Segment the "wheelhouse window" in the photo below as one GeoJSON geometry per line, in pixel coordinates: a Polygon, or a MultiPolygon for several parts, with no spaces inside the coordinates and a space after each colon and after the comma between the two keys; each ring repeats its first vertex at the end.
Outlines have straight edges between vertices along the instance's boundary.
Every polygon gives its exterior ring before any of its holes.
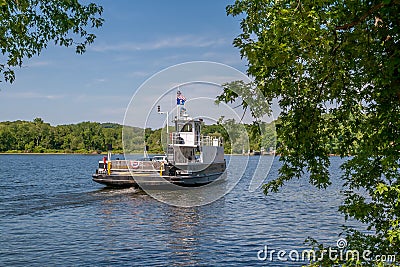
{"type": "Polygon", "coordinates": [[[186,123],[186,124],[182,126],[181,131],[182,132],[192,132],[192,124],[190,123],[186,123]]]}

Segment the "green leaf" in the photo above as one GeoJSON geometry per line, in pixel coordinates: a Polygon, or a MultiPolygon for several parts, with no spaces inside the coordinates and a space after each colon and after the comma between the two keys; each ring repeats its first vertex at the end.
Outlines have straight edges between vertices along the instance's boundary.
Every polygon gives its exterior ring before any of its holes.
{"type": "Polygon", "coordinates": [[[377,186],[376,191],[377,192],[381,195],[385,192],[387,192],[389,190],[387,186],[385,184],[381,183],[380,182],[377,186]]]}
{"type": "Polygon", "coordinates": [[[102,7],[92,3],[85,5],[78,2],[80,1],[57,1],[58,4],[50,5],[48,1],[40,0],[29,0],[11,1],[0,0],[0,26],[0,30],[2,34],[0,45],[3,56],[3,62],[1,62],[0,75],[1,73],[0,82],[3,80],[12,83],[15,78],[13,69],[17,66],[21,66],[25,59],[40,54],[42,50],[46,48],[49,42],[54,41],[57,45],[64,46],[70,46],[76,43],[76,52],[80,54],[86,52],[86,46],[94,42],[95,35],[87,29],[101,27],[104,20],[100,17],[103,11],[102,7]]]}
{"type": "MultiPolygon", "coordinates": [[[[376,255],[383,252],[399,256],[400,243],[397,233],[398,227],[392,228],[391,223],[399,217],[400,147],[400,60],[399,47],[400,23],[399,19],[400,7],[398,1],[303,1],[276,1],[238,0],[227,8],[227,14],[234,16],[241,15],[240,27],[242,32],[236,37],[233,44],[248,63],[247,73],[254,78],[255,87],[261,90],[267,102],[278,99],[280,111],[278,134],[280,160],[282,164],[278,176],[264,185],[264,193],[276,192],[289,180],[294,178],[305,179],[318,188],[324,188],[330,184],[329,165],[332,159],[328,154],[336,154],[343,158],[342,171],[344,201],[339,210],[346,219],[356,219],[371,231],[364,235],[355,228],[349,228],[347,239],[350,245],[362,250],[369,249],[376,255]]],[[[233,102],[241,96],[225,89],[218,100],[233,102]]],[[[334,263],[319,262],[317,266],[332,266],[334,263]]],[[[354,266],[354,262],[342,262],[337,265],[354,266]]],[[[363,262],[359,265],[371,266],[370,262],[363,262]]]]}

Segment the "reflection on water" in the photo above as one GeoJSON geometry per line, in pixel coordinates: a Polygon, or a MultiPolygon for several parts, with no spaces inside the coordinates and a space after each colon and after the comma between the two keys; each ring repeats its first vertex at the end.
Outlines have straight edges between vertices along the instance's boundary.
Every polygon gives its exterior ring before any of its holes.
{"type": "Polygon", "coordinates": [[[221,198],[233,188],[229,183],[227,179],[227,172],[224,172],[217,180],[209,184],[199,187],[185,187],[172,185],[175,187],[167,190],[163,190],[145,189],[146,193],[157,200],[167,204],[179,207],[189,207],[200,206],[208,204],[213,202],[221,198]]]}
{"type": "Polygon", "coordinates": [[[167,249],[174,253],[176,257],[181,258],[181,261],[174,264],[176,266],[185,266],[198,264],[200,260],[197,256],[196,249],[199,245],[199,228],[200,220],[198,211],[194,208],[190,208],[184,209],[171,206],[165,210],[162,222],[164,224],[170,229],[169,236],[167,240],[167,249]]]}
{"type": "MultiPolygon", "coordinates": [[[[337,209],[342,199],[338,177],[340,159],[333,158],[332,171],[334,175],[333,186],[321,191],[309,186],[305,180],[290,181],[279,193],[266,196],[259,189],[252,193],[248,191],[252,179],[251,170],[257,163],[259,157],[250,157],[244,178],[230,192],[220,199],[207,205],[189,208],[175,207],[159,202],[142,191],[133,189],[109,190],[90,181],[99,156],[55,155],[40,156],[26,155],[0,155],[1,178],[0,183],[0,221],[1,227],[0,252],[0,266],[83,266],[248,266],[299,266],[299,263],[281,262],[259,262],[256,253],[266,245],[272,249],[290,249],[304,248],[304,240],[310,236],[334,245],[344,222],[337,209]]],[[[186,194],[183,198],[178,191],[171,195],[161,196],[191,201],[186,194]]],[[[276,177],[279,165],[277,161],[273,165],[268,179],[276,177]]],[[[215,194],[210,190],[190,197],[202,198],[215,194]]],[[[229,180],[220,186],[230,185],[229,180]]]]}

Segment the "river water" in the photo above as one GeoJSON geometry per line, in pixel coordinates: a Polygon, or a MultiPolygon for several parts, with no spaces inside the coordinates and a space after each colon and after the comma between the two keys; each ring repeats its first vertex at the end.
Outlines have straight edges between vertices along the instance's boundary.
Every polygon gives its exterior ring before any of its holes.
{"type": "MultiPolygon", "coordinates": [[[[331,170],[333,184],[326,190],[318,190],[309,185],[305,179],[291,181],[279,192],[265,196],[260,188],[253,193],[248,190],[252,170],[260,157],[251,157],[244,176],[229,194],[211,204],[189,208],[171,206],[158,201],[141,191],[133,189],[107,189],[91,181],[91,177],[101,156],[97,155],[0,155],[0,266],[278,266],[300,266],[306,262],[281,261],[273,253],[264,261],[258,259],[258,252],[263,249],[292,251],[309,248],[303,241],[309,236],[330,245],[334,245],[345,222],[337,210],[343,198],[340,191],[340,169],[341,159],[333,157],[331,170]]],[[[275,178],[280,164],[276,157],[267,179],[275,178]]],[[[244,160],[243,156],[231,156],[230,167],[244,160]]]]}

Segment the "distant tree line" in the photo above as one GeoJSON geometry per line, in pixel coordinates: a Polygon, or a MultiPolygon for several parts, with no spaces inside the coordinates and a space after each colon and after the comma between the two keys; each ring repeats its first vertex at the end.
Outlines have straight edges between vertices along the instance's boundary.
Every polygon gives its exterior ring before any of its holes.
{"type": "MultiPolygon", "coordinates": [[[[123,153],[122,136],[123,125],[112,123],[84,122],[75,124],[51,126],[49,123],[45,123],[41,118],[37,118],[32,121],[26,121],[0,122],[0,152],[45,153],[99,153],[107,151],[107,144],[112,144],[114,152],[119,153],[123,153]]],[[[239,154],[243,152],[264,150],[268,151],[280,145],[280,140],[276,135],[275,126],[280,128],[280,123],[279,119],[271,123],[257,123],[247,124],[239,123],[232,119],[225,119],[221,117],[216,124],[202,126],[202,134],[214,137],[223,137],[225,153],[234,153],[239,154]]],[[[163,129],[154,129],[148,128],[144,129],[131,127],[132,137],[127,137],[133,139],[144,134],[149,153],[163,153],[162,140],[163,129]]],[[[335,139],[330,142],[326,143],[330,152],[334,154],[338,143],[335,139]]],[[[143,151],[144,145],[140,144],[135,147],[134,151],[139,153],[143,151]]]]}
{"type": "Polygon", "coordinates": [[[88,153],[101,152],[106,150],[106,144],[112,144],[114,149],[118,150],[122,150],[122,125],[111,123],[83,122],[76,124],[52,126],[48,123],[45,123],[41,118],[35,118],[32,123],[28,121],[0,122],[0,152],[18,152],[35,153],[54,152],[77,153],[88,153]]]}

